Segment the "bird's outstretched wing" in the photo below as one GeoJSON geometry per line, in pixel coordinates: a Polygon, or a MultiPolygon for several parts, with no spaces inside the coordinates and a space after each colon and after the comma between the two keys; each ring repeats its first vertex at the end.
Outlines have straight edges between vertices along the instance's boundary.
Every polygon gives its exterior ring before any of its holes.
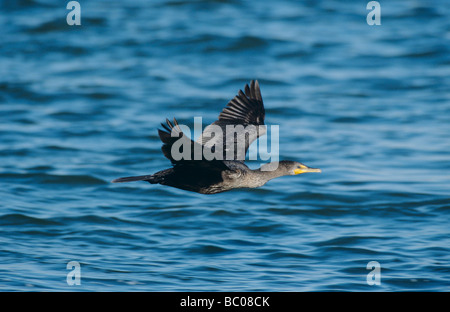
{"type": "Polygon", "coordinates": [[[220,114],[218,120],[221,121],[225,121],[233,124],[252,125],[264,125],[265,111],[258,81],[252,80],[249,87],[247,83],[243,91],[241,89],[236,96],[230,101],[220,114]]]}
{"type": "Polygon", "coordinates": [[[184,134],[175,118],[173,120],[173,124],[166,118],[166,124],[161,124],[164,130],[158,129],[158,133],[160,138],[163,143],[162,147],[162,151],[166,158],[168,158],[175,167],[195,167],[199,169],[220,170],[227,170],[229,169],[222,160],[218,160],[214,159],[210,160],[206,159],[204,153],[202,145],[193,141],[184,134]]]}
{"type": "Polygon", "coordinates": [[[236,96],[229,102],[219,115],[218,120],[207,126],[200,137],[196,142],[209,147],[214,147],[223,149],[223,159],[244,161],[249,147],[257,138],[266,133],[266,129],[264,125],[265,111],[258,81],[253,80],[245,86],[244,91],[240,90],[236,96]],[[221,128],[222,137],[216,135],[217,126],[221,128]]]}

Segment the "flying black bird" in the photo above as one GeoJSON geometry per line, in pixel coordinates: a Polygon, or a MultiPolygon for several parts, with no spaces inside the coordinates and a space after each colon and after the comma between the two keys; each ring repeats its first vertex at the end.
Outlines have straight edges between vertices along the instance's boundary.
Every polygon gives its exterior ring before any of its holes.
{"type": "Polygon", "coordinates": [[[320,169],[310,168],[299,162],[291,161],[284,161],[267,163],[255,170],[250,169],[244,162],[246,153],[251,143],[266,132],[264,124],[265,111],[258,81],[252,80],[250,84],[245,86],[244,91],[240,90],[221,112],[217,121],[206,127],[198,141],[193,141],[183,133],[175,118],[172,123],[166,118],[166,124],[161,124],[165,130],[158,129],[159,137],[163,143],[162,152],[172,163],[172,168],[166,169],[151,175],[136,176],[119,178],[111,182],[115,183],[138,181],[146,181],[152,184],[159,184],[204,194],[213,194],[227,191],[238,188],[256,188],[275,178],[288,175],[295,175],[308,172],[321,172],[320,169]],[[207,157],[205,151],[218,157],[207,157]],[[174,150],[185,156],[175,155],[174,150]],[[177,150],[174,145],[182,147],[177,150]]]}

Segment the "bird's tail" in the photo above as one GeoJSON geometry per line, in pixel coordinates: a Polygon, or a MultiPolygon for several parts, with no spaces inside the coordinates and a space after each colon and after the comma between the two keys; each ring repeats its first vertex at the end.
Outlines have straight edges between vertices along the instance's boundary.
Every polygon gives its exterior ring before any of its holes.
{"type": "Polygon", "coordinates": [[[152,180],[153,182],[153,176],[151,175],[141,175],[143,176],[138,176],[124,177],[112,180],[111,182],[114,183],[133,182],[134,181],[147,181],[151,183],[152,180]]]}

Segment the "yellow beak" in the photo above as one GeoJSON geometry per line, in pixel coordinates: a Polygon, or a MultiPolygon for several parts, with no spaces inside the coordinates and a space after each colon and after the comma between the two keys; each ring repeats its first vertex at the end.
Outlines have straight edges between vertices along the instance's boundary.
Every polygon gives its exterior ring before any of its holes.
{"type": "Polygon", "coordinates": [[[295,175],[309,172],[316,172],[320,173],[322,172],[321,169],[315,168],[310,168],[305,166],[301,168],[294,169],[294,173],[297,174],[295,175]]]}

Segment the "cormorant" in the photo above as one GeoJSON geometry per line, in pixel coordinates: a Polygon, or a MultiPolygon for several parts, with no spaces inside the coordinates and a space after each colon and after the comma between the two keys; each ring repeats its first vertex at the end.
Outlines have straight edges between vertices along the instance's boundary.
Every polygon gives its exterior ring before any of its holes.
{"type": "Polygon", "coordinates": [[[219,115],[218,120],[206,127],[198,141],[193,141],[183,133],[175,118],[172,123],[166,118],[166,124],[161,124],[165,130],[158,129],[159,137],[163,143],[162,152],[172,163],[172,168],[166,169],[151,175],[136,176],[119,178],[111,182],[115,183],[137,181],[146,181],[152,184],[159,184],[204,194],[213,194],[227,191],[238,188],[255,188],[263,185],[270,180],[279,177],[289,175],[295,175],[307,172],[321,172],[320,169],[310,168],[299,162],[291,161],[272,162],[262,165],[259,169],[253,170],[247,167],[244,162],[246,153],[251,143],[265,133],[264,119],[265,111],[258,81],[253,80],[245,86],[244,91],[240,90],[236,96],[229,102],[219,115]],[[239,133],[235,137],[235,132],[230,133],[230,129],[236,131],[238,125],[245,127],[244,151],[239,154],[239,145],[243,141],[238,139],[239,133]],[[173,157],[172,148],[176,141],[192,157],[173,157]],[[203,151],[208,149],[217,156],[222,153],[223,157],[209,158],[204,155],[203,151]],[[225,144],[231,140],[234,147],[232,156],[225,153],[231,149],[225,144]],[[223,133],[223,138],[218,135],[212,135],[217,133],[217,129],[223,133]],[[202,153],[195,155],[195,151],[202,153]]]}

